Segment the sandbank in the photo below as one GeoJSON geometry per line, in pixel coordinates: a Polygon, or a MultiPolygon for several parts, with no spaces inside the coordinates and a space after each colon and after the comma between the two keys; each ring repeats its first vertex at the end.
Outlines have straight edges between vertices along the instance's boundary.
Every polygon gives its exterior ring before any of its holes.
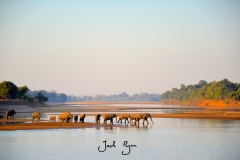
{"type": "MultiPolygon", "coordinates": [[[[78,113],[86,113],[87,116],[94,116],[97,112],[103,115],[106,113],[117,113],[117,115],[124,113],[125,114],[136,114],[141,113],[141,109],[194,109],[194,112],[187,112],[176,114],[165,114],[151,113],[151,116],[155,118],[181,118],[204,119],[208,119],[231,120],[240,120],[240,108],[207,108],[199,107],[195,108],[186,106],[185,107],[172,105],[166,106],[151,107],[143,105],[149,103],[142,103],[142,101],[138,107],[124,106],[120,105],[126,103],[116,103],[120,106],[115,106],[103,105],[107,103],[107,102],[101,103],[97,102],[82,102],[89,104],[97,104],[97,106],[93,105],[94,106],[80,107],[57,107],[53,105],[48,106],[34,107],[29,107],[25,105],[8,105],[0,106],[0,115],[4,115],[4,119],[0,119],[0,130],[24,130],[47,129],[59,129],[82,128],[91,128],[96,127],[98,128],[105,127],[109,128],[114,127],[122,127],[122,125],[118,125],[116,124],[112,125],[108,124],[102,124],[103,119],[101,119],[101,124],[97,124],[93,122],[91,123],[77,123],[69,122],[71,123],[55,122],[48,122],[46,119],[45,121],[41,119],[39,123],[32,123],[30,117],[31,113],[37,111],[41,113],[51,113],[56,114],[61,113],[66,111],[78,113]],[[5,116],[5,111],[8,109],[15,109],[17,113],[15,119],[7,120],[5,116]]],[[[117,104],[112,102],[113,103],[108,102],[110,104],[117,104]]],[[[139,122],[142,123],[142,120],[139,122]]]]}

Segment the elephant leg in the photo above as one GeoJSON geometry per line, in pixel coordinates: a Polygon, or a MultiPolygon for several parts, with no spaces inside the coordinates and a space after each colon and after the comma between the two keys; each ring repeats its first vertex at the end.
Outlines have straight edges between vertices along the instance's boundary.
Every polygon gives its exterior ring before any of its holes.
{"type": "Polygon", "coordinates": [[[147,124],[149,124],[148,119],[146,117],[147,124]]]}
{"type": "Polygon", "coordinates": [[[138,120],[136,118],[135,121],[135,126],[137,124],[138,120]]]}
{"type": "Polygon", "coordinates": [[[113,124],[113,118],[110,119],[110,124],[113,124]]]}

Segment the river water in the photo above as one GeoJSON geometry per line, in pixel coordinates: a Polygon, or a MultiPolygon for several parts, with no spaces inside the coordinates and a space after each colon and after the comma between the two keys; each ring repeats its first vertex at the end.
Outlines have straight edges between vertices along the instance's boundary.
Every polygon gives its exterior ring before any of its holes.
{"type": "MultiPolygon", "coordinates": [[[[154,124],[135,126],[126,126],[122,123],[122,127],[104,128],[92,128],[70,129],[35,130],[1,131],[0,134],[0,160],[12,160],[21,159],[25,160],[52,159],[70,159],[74,160],[81,159],[102,159],[106,160],[115,159],[143,159],[174,160],[172,159],[195,160],[238,160],[240,156],[239,147],[240,149],[240,121],[232,120],[218,120],[163,118],[153,118],[154,124]],[[105,140],[108,145],[113,145],[117,147],[108,148],[103,152],[98,152],[105,150],[104,143],[105,140]],[[132,143],[131,152],[127,146],[131,145],[132,143]],[[128,144],[124,146],[124,142],[128,144]]],[[[93,117],[89,117],[90,122],[93,117]]]]}

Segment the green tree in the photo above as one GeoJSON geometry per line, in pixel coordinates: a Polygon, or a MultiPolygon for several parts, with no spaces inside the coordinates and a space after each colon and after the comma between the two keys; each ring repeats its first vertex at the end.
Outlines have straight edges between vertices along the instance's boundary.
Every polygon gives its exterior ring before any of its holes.
{"type": "Polygon", "coordinates": [[[207,85],[207,81],[204,80],[200,80],[198,84],[199,88],[200,87],[207,85]]]}
{"type": "Polygon", "coordinates": [[[39,102],[47,102],[48,101],[48,97],[46,97],[39,92],[38,92],[36,96],[35,95],[35,99],[38,99],[39,102]]]}
{"type": "Polygon", "coordinates": [[[25,95],[21,97],[21,99],[26,100],[29,102],[33,102],[34,99],[30,96],[26,95],[25,95]]]}
{"type": "Polygon", "coordinates": [[[239,102],[240,100],[240,86],[239,88],[236,92],[236,98],[239,102]]]}
{"type": "Polygon", "coordinates": [[[1,97],[6,98],[8,98],[15,99],[17,96],[18,89],[16,85],[13,83],[9,81],[3,81],[0,85],[0,93],[1,97]]]}
{"type": "Polygon", "coordinates": [[[18,87],[17,98],[23,99],[22,98],[28,91],[29,90],[27,86],[22,86],[24,87],[18,87]]]}

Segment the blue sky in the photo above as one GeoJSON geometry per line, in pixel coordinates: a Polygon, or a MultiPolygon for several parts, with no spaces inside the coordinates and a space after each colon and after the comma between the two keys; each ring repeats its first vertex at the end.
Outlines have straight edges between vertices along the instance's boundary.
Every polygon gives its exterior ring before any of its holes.
{"type": "Polygon", "coordinates": [[[0,81],[8,80],[13,82],[18,86],[26,85],[32,90],[44,89],[49,91],[54,90],[68,94],[80,95],[115,94],[126,92],[130,94],[145,92],[152,93],[161,93],[174,87],[178,87],[182,84],[196,84],[199,80],[216,81],[226,78],[233,82],[240,82],[239,62],[240,56],[240,2],[233,0],[226,1],[220,0],[193,1],[110,1],[30,1],[18,0],[14,1],[0,0],[0,81]]]}

